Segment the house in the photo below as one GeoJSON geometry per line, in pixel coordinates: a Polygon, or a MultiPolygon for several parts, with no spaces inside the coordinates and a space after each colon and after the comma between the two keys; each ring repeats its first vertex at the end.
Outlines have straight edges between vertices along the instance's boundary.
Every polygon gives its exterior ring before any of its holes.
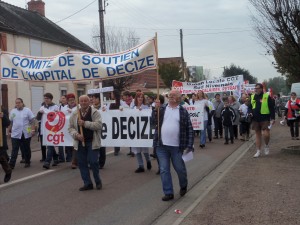
{"type": "MultiPolygon", "coordinates": [[[[155,70],[149,70],[143,72],[139,74],[134,76],[134,81],[131,86],[130,84],[129,90],[130,92],[134,92],[138,89],[139,89],[143,92],[151,92],[155,94],[157,93],[157,71],[155,70]]],[[[181,68],[181,57],[171,57],[169,58],[159,58],[158,60],[158,64],[169,64],[173,63],[177,65],[181,68]]],[[[159,77],[159,82],[158,80],[159,86],[159,92],[160,94],[165,93],[167,93],[171,90],[165,85],[160,76],[159,77]]]]}
{"type": "MultiPolygon", "coordinates": [[[[90,47],[45,17],[45,3],[41,0],[32,0],[28,2],[28,10],[7,3],[0,0],[0,50],[5,51],[34,56],[54,56],[64,52],[68,49],[74,51],[95,52],[95,50],[90,47]]],[[[7,105],[8,109],[14,108],[14,100],[19,97],[21,97],[27,107],[31,108],[34,113],[37,113],[43,100],[43,94],[49,92],[53,94],[55,103],[58,103],[60,96],[70,92],[74,92],[73,84],[67,83],[25,82],[13,82],[3,81],[3,83],[7,85],[8,93],[9,93],[7,105]]],[[[78,95],[85,93],[91,86],[90,82],[83,82],[78,84],[78,95]]]]}

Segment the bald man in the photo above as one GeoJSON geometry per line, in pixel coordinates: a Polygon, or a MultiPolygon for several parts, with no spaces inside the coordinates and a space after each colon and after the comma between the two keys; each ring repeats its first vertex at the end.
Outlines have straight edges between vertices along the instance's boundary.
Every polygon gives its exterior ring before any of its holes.
{"type": "Polygon", "coordinates": [[[153,145],[156,149],[156,153],[158,158],[160,172],[164,195],[162,198],[163,201],[168,201],[174,199],[174,193],[170,168],[170,160],[178,176],[180,187],[180,196],[184,196],[187,191],[187,187],[188,183],[186,167],[182,157],[184,150],[191,151],[193,150],[194,136],[193,129],[189,114],[185,108],[180,105],[181,100],[181,96],[180,92],[176,90],[172,90],[169,94],[169,103],[165,105],[161,106],[159,101],[156,100],[156,108],[153,112],[152,119],[156,124],[156,128],[154,136],[153,145]],[[159,123],[157,114],[159,109],[159,123]]]}
{"type": "Polygon", "coordinates": [[[74,112],[70,118],[69,131],[74,140],[73,146],[76,151],[77,149],[78,164],[82,179],[85,184],[78,190],[81,191],[92,190],[94,186],[90,177],[89,164],[92,171],[95,183],[98,190],[102,189],[102,183],[100,178],[99,169],[99,164],[98,160],[99,156],[99,148],[101,147],[100,138],[102,126],[101,116],[97,109],[90,107],[90,98],[86,95],[82,95],[79,99],[80,109],[74,112]],[[80,131],[80,127],[82,127],[82,134],[80,131]],[[80,112],[80,118],[78,115],[80,112]]]}

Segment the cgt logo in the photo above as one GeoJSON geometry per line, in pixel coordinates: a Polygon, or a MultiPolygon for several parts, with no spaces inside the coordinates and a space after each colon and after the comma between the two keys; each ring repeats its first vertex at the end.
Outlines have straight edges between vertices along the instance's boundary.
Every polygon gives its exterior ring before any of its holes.
{"type": "Polygon", "coordinates": [[[64,126],[66,121],[65,114],[61,112],[49,112],[47,116],[47,120],[45,124],[46,129],[50,131],[51,133],[49,134],[47,135],[47,139],[50,143],[51,142],[56,145],[60,143],[60,142],[64,142],[64,136],[63,132],[59,132],[61,133],[59,134],[56,133],[61,130],[64,126]],[[55,133],[53,134],[52,134],[53,131],[55,133]]]}

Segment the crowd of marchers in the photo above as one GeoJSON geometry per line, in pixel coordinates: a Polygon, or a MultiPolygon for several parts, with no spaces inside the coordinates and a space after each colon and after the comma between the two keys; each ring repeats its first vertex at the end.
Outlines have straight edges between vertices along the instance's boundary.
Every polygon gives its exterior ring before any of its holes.
{"type": "MultiPolygon", "coordinates": [[[[102,123],[100,111],[119,110],[139,110],[152,109],[152,121],[155,131],[153,142],[153,151],[150,155],[150,149],[146,147],[131,147],[127,155],[137,157],[137,169],[133,172],[141,173],[152,169],[151,157],[155,158],[157,161],[163,189],[162,201],[168,201],[174,199],[174,194],[170,168],[171,162],[178,176],[181,196],[186,195],[188,184],[187,173],[185,163],[182,158],[183,153],[194,151],[194,138],[199,137],[201,149],[205,149],[206,145],[214,139],[224,138],[224,144],[234,143],[240,137],[241,142],[249,140],[250,134],[250,126],[255,132],[257,150],[254,157],[259,157],[262,149],[262,138],[264,142],[264,154],[269,155],[270,130],[275,118],[275,111],[277,111],[279,98],[275,100],[267,93],[263,92],[263,85],[257,83],[253,94],[242,94],[240,99],[230,95],[216,93],[211,101],[204,92],[200,91],[190,96],[182,95],[178,90],[171,90],[167,96],[147,96],[139,89],[133,94],[127,91],[121,94],[117,89],[110,93],[108,98],[115,101],[101,105],[100,94],[81,95],[77,106],[75,94],[71,93],[61,96],[59,105],[54,104],[52,93],[44,93],[44,100],[38,113],[34,115],[30,109],[25,106],[21,98],[15,99],[15,108],[8,113],[4,108],[0,115],[2,122],[2,138],[3,142],[0,148],[0,161],[5,172],[4,182],[8,182],[11,178],[13,170],[16,164],[19,150],[21,150],[21,161],[26,169],[31,165],[31,137],[38,131],[41,150],[41,161],[43,169],[48,169],[52,166],[56,166],[60,163],[69,162],[72,169],[79,168],[80,174],[84,185],[78,189],[81,191],[96,189],[102,189],[102,182],[99,170],[105,166],[106,158],[106,148],[101,145],[101,135],[102,123]],[[41,126],[44,122],[43,114],[48,111],[66,111],[71,113],[68,130],[73,139],[73,146],[57,147],[43,144],[43,130],[41,126]],[[198,105],[203,107],[203,130],[193,130],[189,114],[186,109],[186,105],[198,105]],[[8,149],[6,129],[12,145],[11,155],[6,154],[8,149]],[[94,184],[91,178],[92,173],[94,184]]],[[[286,104],[285,117],[290,125],[292,138],[299,138],[298,121],[300,103],[292,92],[291,99],[286,104]]],[[[118,156],[121,146],[115,146],[113,155],[118,156]]]]}

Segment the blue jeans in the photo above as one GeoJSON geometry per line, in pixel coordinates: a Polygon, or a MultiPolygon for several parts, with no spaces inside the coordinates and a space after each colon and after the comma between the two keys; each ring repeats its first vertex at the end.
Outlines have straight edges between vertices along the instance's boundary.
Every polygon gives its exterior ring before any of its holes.
{"type": "Polygon", "coordinates": [[[150,162],[151,160],[150,161],[150,157],[149,153],[143,152],[145,153],[140,153],[142,152],[138,153],[136,153],[137,161],[138,161],[138,165],[140,168],[144,168],[144,164],[142,156],[142,154],[144,154],[144,156],[146,160],[146,162],[150,162]]]}
{"type": "Polygon", "coordinates": [[[200,130],[200,143],[201,145],[205,145],[206,141],[206,133],[208,120],[205,120],[203,126],[204,124],[204,129],[202,130],[200,130]]]}
{"type": "Polygon", "coordinates": [[[57,154],[54,146],[47,146],[47,151],[45,163],[49,163],[50,164],[52,160],[53,157],[53,161],[58,161],[58,154],[57,154]]]}
{"type": "Polygon", "coordinates": [[[163,191],[165,195],[174,193],[173,188],[172,179],[170,169],[170,159],[171,161],[173,166],[178,176],[180,188],[186,188],[188,183],[187,178],[187,173],[186,169],[185,164],[182,158],[182,153],[178,147],[171,146],[167,146],[163,145],[156,148],[156,153],[158,158],[160,171],[161,179],[163,187],[163,191]]]}
{"type": "Polygon", "coordinates": [[[11,165],[15,165],[18,155],[19,147],[21,150],[22,156],[22,160],[24,155],[25,162],[26,164],[30,164],[31,156],[31,150],[30,146],[31,138],[32,137],[25,139],[24,135],[22,135],[21,139],[15,138],[11,138],[12,144],[12,152],[10,162],[11,165]]]}
{"type": "Polygon", "coordinates": [[[99,149],[95,150],[92,149],[92,142],[85,142],[85,146],[83,147],[81,143],[82,142],[79,142],[77,154],[78,160],[78,164],[81,176],[84,183],[84,185],[88,185],[92,184],[91,178],[90,177],[90,173],[88,165],[90,165],[90,167],[93,173],[94,179],[96,184],[98,184],[101,182],[99,172],[99,165],[98,161],[99,155],[99,149]]]}

